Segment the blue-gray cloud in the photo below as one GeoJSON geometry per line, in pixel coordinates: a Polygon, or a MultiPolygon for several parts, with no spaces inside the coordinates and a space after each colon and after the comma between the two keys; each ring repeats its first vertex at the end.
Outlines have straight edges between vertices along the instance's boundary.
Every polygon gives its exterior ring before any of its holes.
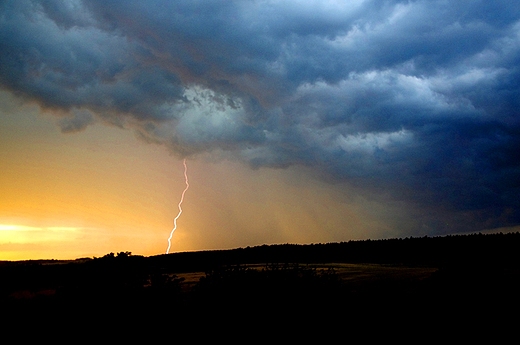
{"type": "Polygon", "coordinates": [[[358,1],[338,2],[308,1],[95,1],[4,1],[0,6],[0,86],[25,99],[38,102],[44,109],[56,109],[71,113],[58,122],[64,132],[80,130],[96,120],[135,130],[145,140],[163,144],[179,155],[224,151],[255,166],[283,167],[298,164],[315,168],[323,177],[335,181],[350,181],[370,190],[379,190],[435,211],[436,217],[444,211],[465,215],[456,230],[465,231],[520,224],[520,19],[520,5],[510,1],[358,1]]]}

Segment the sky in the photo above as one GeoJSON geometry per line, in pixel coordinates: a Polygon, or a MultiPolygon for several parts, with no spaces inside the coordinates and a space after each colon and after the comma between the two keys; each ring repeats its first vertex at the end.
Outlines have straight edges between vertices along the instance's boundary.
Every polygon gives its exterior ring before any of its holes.
{"type": "Polygon", "coordinates": [[[322,243],[355,240],[520,230],[520,4],[514,1],[374,0],[330,1],[113,0],[65,1],[8,0],[0,1],[0,260],[92,257],[122,251],[148,256],[165,253],[185,183],[183,162],[186,158],[189,182],[169,252],[233,248],[278,243],[322,243]]]}

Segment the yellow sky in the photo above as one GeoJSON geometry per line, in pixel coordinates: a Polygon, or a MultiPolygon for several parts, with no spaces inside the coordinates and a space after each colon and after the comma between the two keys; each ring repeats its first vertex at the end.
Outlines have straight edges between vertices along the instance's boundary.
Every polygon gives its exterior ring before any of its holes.
{"type": "MultiPolygon", "coordinates": [[[[36,106],[8,106],[16,101],[2,93],[4,104],[0,110],[0,160],[2,168],[0,174],[0,260],[13,260],[46,258],[63,259],[98,256],[111,252],[130,251],[135,254],[152,255],[164,253],[167,247],[167,238],[178,210],[177,206],[184,184],[182,160],[170,155],[164,147],[140,141],[131,131],[99,124],[92,125],[82,132],[63,135],[55,124],[56,117],[48,113],[42,114],[36,106]]],[[[374,217],[384,211],[381,206],[350,195],[346,187],[322,183],[308,176],[299,168],[280,170],[266,168],[255,170],[234,162],[197,157],[187,161],[190,187],[186,194],[182,213],[169,252],[240,247],[277,243],[318,243],[390,235],[390,227],[374,217]]]]}

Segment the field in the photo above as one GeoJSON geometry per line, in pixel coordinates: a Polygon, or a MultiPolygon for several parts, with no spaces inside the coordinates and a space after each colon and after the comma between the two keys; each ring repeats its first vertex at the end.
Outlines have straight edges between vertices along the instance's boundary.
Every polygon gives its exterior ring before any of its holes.
{"type": "MultiPolygon", "coordinates": [[[[358,263],[354,264],[346,263],[329,263],[325,264],[308,264],[301,266],[305,269],[315,270],[318,272],[324,272],[333,271],[338,280],[342,286],[352,291],[370,288],[371,289],[377,288],[378,284],[390,284],[401,285],[404,283],[419,283],[431,277],[438,269],[434,267],[415,267],[411,266],[380,264],[368,263],[364,264],[358,263]]],[[[191,291],[206,273],[204,272],[190,272],[175,274],[175,276],[182,279],[181,284],[183,291],[191,291]]],[[[258,270],[262,270],[266,268],[267,264],[252,264],[250,265],[241,265],[242,268],[258,270]]]]}

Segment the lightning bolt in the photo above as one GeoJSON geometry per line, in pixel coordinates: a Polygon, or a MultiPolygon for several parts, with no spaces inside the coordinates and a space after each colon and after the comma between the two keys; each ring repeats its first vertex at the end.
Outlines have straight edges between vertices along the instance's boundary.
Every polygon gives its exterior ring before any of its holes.
{"type": "Polygon", "coordinates": [[[168,240],[168,246],[166,252],[166,254],[168,254],[171,246],[171,241],[173,234],[177,227],[177,221],[180,216],[182,213],[182,208],[181,206],[183,202],[185,194],[189,187],[189,185],[187,171],[186,159],[183,160],[184,170],[184,174],[186,187],[182,193],[180,201],[178,205],[178,207],[179,211],[177,215],[174,219],[174,226],[170,233],[168,240]]]}

